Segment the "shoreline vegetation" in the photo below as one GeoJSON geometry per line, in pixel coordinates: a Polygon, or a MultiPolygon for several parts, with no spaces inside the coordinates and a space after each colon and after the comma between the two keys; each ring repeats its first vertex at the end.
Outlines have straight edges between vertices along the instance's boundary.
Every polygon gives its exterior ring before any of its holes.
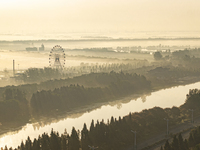
{"type": "MultiPolygon", "coordinates": [[[[67,150],[68,147],[71,150],[77,150],[80,148],[83,150],[87,149],[89,144],[90,145],[98,146],[98,149],[102,150],[119,149],[123,149],[132,145],[133,136],[130,131],[135,128],[139,134],[137,138],[137,143],[141,143],[141,142],[154,136],[161,132],[165,131],[165,121],[159,121],[165,118],[170,119],[169,125],[174,126],[182,123],[189,120],[190,115],[188,115],[189,108],[192,108],[196,110],[195,114],[200,114],[198,108],[200,104],[200,90],[196,89],[192,89],[186,96],[186,100],[184,104],[179,107],[165,108],[155,107],[150,109],[146,109],[140,112],[130,113],[122,118],[120,116],[118,119],[113,117],[105,123],[103,120],[94,124],[93,119],[89,128],[84,123],[82,131],[77,131],[74,127],[71,133],[67,133],[59,135],[59,133],[52,130],[50,135],[44,133],[36,139],[31,142],[30,138],[20,144],[18,148],[20,149],[28,150],[30,147],[34,150],[38,150],[38,144],[44,149],[44,147],[49,147],[46,149],[51,149],[53,148],[59,150],[67,150]]],[[[192,147],[191,140],[186,140],[185,144],[189,143],[189,147],[192,147]]],[[[192,140],[195,141],[195,139],[192,140]]]]}
{"type": "MultiPolygon", "coordinates": [[[[26,98],[25,92],[21,92],[20,90],[25,91],[15,86],[8,87],[3,90],[4,100],[0,103],[2,115],[4,111],[8,115],[12,115],[16,120],[11,119],[6,121],[7,115],[0,116],[2,123],[1,128],[3,131],[4,123],[6,128],[9,128],[9,121],[11,125],[12,125],[18,122],[18,119],[26,119],[21,115],[26,114],[27,121],[34,118],[41,118],[41,116],[45,116],[52,117],[62,113],[70,111],[71,113],[72,108],[77,109],[81,106],[86,107],[90,105],[94,105],[97,103],[104,103],[112,101],[119,97],[123,97],[137,92],[141,93],[147,90],[150,91],[150,82],[146,80],[144,76],[142,76],[135,74],[134,75],[119,73],[112,72],[109,74],[105,73],[101,74],[94,74],[94,77],[98,79],[101,83],[102,78],[107,79],[105,84],[109,87],[89,87],[85,88],[84,86],[74,85],[70,84],[69,86],[64,86],[60,88],[57,88],[51,91],[49,90],[42,90],[37,92],[33,92],[32,98],[31,98],[29,106],[29,110],[24,111],[21,106],[21,101],[14,99],[20,99],[17,97],[22,97],[26,98]],[[16,113],[13,114],[13,111],[10,105],[10,101],[13,102],[17,101],[19,107],[18,109],[22,111],[22,114],[16,113]],[[82,101],[80,104],[80,98],[82,101]],[[39,113],[33,113],[37,111],[39,113]],[[59,106],[56,104],[61,104],[59,106]],[[60,101],[60,103],[56,102],[60,101]],[[48,112],[51,114],[50,116],[48,112]]],[[[22,88],[27,90],[27,87],[22,88]]],[[[34,86],[33,86],[35,91],[35,84],[34,86]]],[[[32,88],[28,88],[29,91],[32,88]]]]}
{"type": "MultiPolygon", "coordinates": [[[[150,66],[145,66],[138,68],[129,68],[130,64],[107,66],[103,68],[99,66],[95,67],[94,66],[89,74],[82,74],[81,76],[77,76],[73,78],[49,80],[44,81],[38,84],[35,83],[16,86],[9,86],[0,88],[0,92],[2,96],[0,102],[0,114],[7,114],[0,116],[1,124],[1,133],[10,127],[15,128],[14,126],[19,127],[19,122],[23,122],[25,124],[31,121],[37,122],[41,116],[49,118],[59,114],[66,113],[64,106],[67,106],[70,112],[72,107],[78,109],[78,107],[83,105],[86,107],[93,104],[100,103],[108,103],[117,99],[140,93],[144,94],[153,91],[176,86],[183,85],[200,81],[200,76],[199,65],[200,59],[194,56],[199,56],[200,49],[189,50],[173,52],[171,57],[168,56],[169,53],[163,53],[155,57],[156,61],[150,66]],[[48,115],[49,112],[54,115],[48,115]],[[121,66],[124,70],[120,70],[121,66]],[[106,73],[102,69],[106,69],[106,73]],[[109,69],[115,70],[111,72],[109,69]],[[60,103],[55,103],[60,100],[60,103]],[[81,99],[81,102],[78,100],[81,99]]],[[[188,119],[183,114],[185,110],[175,107],[163,109],[159,108],[153,108],[149,110],[157,109],[155,111],[164,111],[164,114],[173,119],[172,108],[177,113],[183,115],[181,120],[188,119]]],[[[40,70],[34,69],[29,70],[35,78],[28,78],[35,82],[40,78],[39,71],[42,77],[45,73],[45,68],[40,70]]],[[[23,74],[21,80],[26,80],[29,75],[23,74]]],[[[128,142],[119,146],[130,145],[129,140],[128,142]]],[[[112,122],[118,122],[114,117],[112,122]]],[[[149,138],[149,133],[143,137],[149,138]]],[[[139,114],[147,110],[143,110],[142,112],[133,114],[139,114]]],[[[103,126],[108,125],[103,122],[102,121],[103,126]]],[[[86,65],[82,68],[88,69],[86,65]]],[[[175,125],[177,122],[171,122],[175,125]]],[[[155,131],[152,135],[159,131],[155,131]]],[[[126,116],[122,118],[128,118],[126,116]]],[[[122,135],[123,138],[126,135],[122,135]]],[[[124,120],[126,123],[127,119],[124,120]]]]}
{"type": "Polygon", "coordinates": [[[132,94],[127,96],[121,97],[116,98],[109,102],[102,102],[94,104],[88,105],[91,109],[88,110],[87,106],[81,107],[77,109],[66,112],[58,113],[60,115],[56,116],[57,115],[51,116],[49,119],[47,116],[42,117],[38,120],[37,120],[33,118],[30,120],[21,120],[21,122],[16,122],[6,123],[3,128],[2,124],[1,123],[0,136],[1,136],[7,132],[14,132],[19,130],[25,125],[28,123],[31,123],[38,122],[42,121],[45,126],[45,122],[48,124],[52,122],[57,122],[62,119],[66,118],[67,115],[71,116],[72,114],[72,117],[74,113],[80,113],[80,115],[84,114],[86,111],[90,111],[94,109],[96,109],[102,106],[103,105],[109,105],[116,102],[116,103],[120,102],[122,103],[126,103],[130,101],[132,99],[136,99],[142,96],[147,94],[148,96],[152,92],[155,92],[164,89],[180,86],[182,86],[195,83],[200,81],[200,77],[196,77],[186,80],[182,81],[184,82],[175,83],[171,85],[167,85],[162,88],[157,87],[152,89],[152,90],[153,91],[149,92],[143,92],[139,94],[132,94]],[[4,128],[6,129],[3,129],[4,128]]]}
{"type": "Polygon", "coordinates": [[[171,141],[167,140],[166,141],[163,147],[161,145],[161,148],[159,149],[163,150],[163,148],[168,150],[178,149],[185,150],[199,150],[200,146],[200,140],[199,142],[200,132],[200,126],[198,126],[194,127],[194,128],[190,130],[189,137],[185,139],[184,140],[180,132],[179,134],[173,136],[173,139],[171,141]]]}
{"type": "MultiPolygon", "coordinates": [[[[50,117],[45,116],[40,118],[39,120],[33,118],[30,120],[24,119],[26,120],[21,120],[21,122],[16,122],[6,123],[5,126],[2,126],[1,124],[1,128],[0,135],[6,134],[4,133],[8,132],[16,132],[19,130],[21,130],[24,125],[28,123],[40,122],[41,120],[45,125],[45,121],[48,124],[52,122],[56,122],[62,119],[66,118],[66,115],[72,115],[75,113],[82,111],[82,112],[80,115],[86,111],[88,111],[88,110],[87,106],[73,110],[75,111],[63,112],[61,113],[57,116],[56,114],[50,117]]],[[[169,85],[164,86],[166,87],[160,88],[161,87],[152,88],[152,92],[158,91],[163,89],[170,88],[177,86],[185,85],[194,83],[200,81],[200,77],[196,77],[192,78],[188,78],[187,80],[183,80],[183,82],[173,83],[175,84],[169,85]]],[[[118,98],[112,99],[115,101],[111,101],[111,103],[116,101],[120,101],[123,103],[125,101],[127,101],[127,97],[134,99],[134,98],[138,98],[144,94],[148,94],[150,92],[142,92],[144,93],[136,94],[132,94],[128,96],[124,96],[120,98],[118,98]],[[121,101],[121,99],[125,99],[123,100],[121,101]]],[[[94,107],[90,110],[95,109],[100,107],[103,105],[110,105],[110,102],[101,102],[103,103],[98,103],[90,105],[88,105],[89,107],[93,106],[94,107]]],[[[129,99],[128,101],[130,101],[129,99]]]]}

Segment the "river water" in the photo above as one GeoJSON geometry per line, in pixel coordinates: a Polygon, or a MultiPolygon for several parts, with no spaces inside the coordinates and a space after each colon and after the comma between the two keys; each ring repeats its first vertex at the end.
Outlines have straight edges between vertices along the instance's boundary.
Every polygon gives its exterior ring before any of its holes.
{"type": "MultiPolygon", "coordinates": [[[[10,132],[0,136],[0,147],[6,146],[15,148],[20,144],[22,140],[26,140],[29,135],[32,140],[36,138],[43,133],[51,133],[52,128],[62,134],[66,128],[67,132],[71,134],[71,130],[73,126],[77,129],[81,130],[85,122],[89,128],[92,119],[96,122],[97,120],[102,121],[100,120],[104,119],[106,123],[112,116],[118,119],[119,116],[124,116],[129,114],[129,112],[139,112],[145,109],[154,108],[152,107],[158,106],[163,108],[175,106],[179,106],[185,102],[186,95],[189,91],[189,89],[200,88],[200,82],[196,83],[190,84],[183,86],[179,86],[171,88],[160,90],[152,93],[148,95],[144,95],[140,98],[134,99],[130,97],[122,100],[118,100],[109,104],[101,106],[102,107],[83,113],[78,113],[71,115],[66,116],[66,118],[59,121],[52,123],[47,124],[49,125],[44,125],[41,123],[28,124],[24,126],[20,131],[10,132]]],[[[90,109],[92,108],[88,108],[88,110],[90,109]]]]}

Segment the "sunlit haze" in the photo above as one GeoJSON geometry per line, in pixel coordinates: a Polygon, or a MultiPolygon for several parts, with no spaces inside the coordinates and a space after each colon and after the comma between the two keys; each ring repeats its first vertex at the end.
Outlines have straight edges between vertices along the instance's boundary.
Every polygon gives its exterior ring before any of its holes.
{"type": "Polygon", "coordinates": [[[27,1],[23,0],[2,0],[0,4],[1,33],[30,33],[35,32],[39,33],[70,32],[120,32],[154,31],[199,31],[200,23],[199,17],[200,11],[199,7],[200,5],[200,0],[175,0],[177,1],[169,0],[127,0],[123,1],[119,0],[57,0],[31,0],[27,1]]]}
{"type": "Polygon", "coordinates": [[[47,149],[54,150],[79,150],[96,149],[100,150],[161,149],[175,149],[188,150],[200,147],[200,108],[200,4],[200,0],[0,0],[0,137],[0,150],[31,150],[47,149]]]}

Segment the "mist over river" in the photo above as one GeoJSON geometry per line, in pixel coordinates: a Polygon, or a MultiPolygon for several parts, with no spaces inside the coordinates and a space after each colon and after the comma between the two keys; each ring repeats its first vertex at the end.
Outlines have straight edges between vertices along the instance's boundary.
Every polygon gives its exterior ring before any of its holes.
{"type": "MultiPolygon", "coordinates": [[[[153,1],[129,0],[125,1],[119,0],[104,1],[100,0],[49,0],[0,0],[0,7],[0,94],[0,150],[12,147],[12,150],[16,148],[29,137],[32,141],[44,133],[49,135],[52,130],[62,135],[67,130],[69,136],[74,126],[78,134],[86,123],[88,130],[92,122],[108,123],[113,117],[117,120],[132,113],[156,107],[166,108],[183,105],[190,90],[196,88],[200,90],[200,21],[199,17],[200,11],[200,0],[180,1],[163,1],[159,0],[153,1]],[[181,85],[175,87],[160,89],[174,85],[181,85]]],[[[111,127],[97,139],[97,132],[91,133],[89,144],[99,148],[108,149],[112,148],[117,149],[127,146],[132,146],[133,141],[131,141],[132,133],[128,130],[123,133],[120,126],[117,130],[111,127]],[[107,143],[100,139],[106,140],[105,136],[109,139],[107,143]]],[[[142,141],[151,135],[160,131],[166,127],[166,123],[159,111],[156,125],[151,128],[152,122],[146,123],[151,117],[144,121],[138,118],[140,129],[136,129],[135,122],[131,125],[133,131],[146,129],[140,137],[142,141]]],[[[175,109],[165,111],[170,118],[170,128],[172,124],[171,117],[176,123],[187,121],[181,107],[181,112],[179,116],[175,109]],[[180,116],[178,121],[175,117],[180,116]]],[[[63,142],[61,144],[73,149],[79,145],[71,139],[67,145],[63,142]]],[[[88,139],[79,147],[88,148],[88,139]]],[[[56,145],[52,141],[55,150],[62,145],[56,145]]],[[[194,111],[195,118],[198,111],[194,111]]],[[[129,129],[125,125],[123,129],[129,129]]]]}

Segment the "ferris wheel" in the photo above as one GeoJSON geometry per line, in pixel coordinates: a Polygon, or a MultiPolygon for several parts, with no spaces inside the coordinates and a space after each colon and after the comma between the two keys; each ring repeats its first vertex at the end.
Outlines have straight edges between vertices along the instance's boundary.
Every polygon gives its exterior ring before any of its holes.
{"type": "Polygon", "coordinates": [[[65,62],[65,55],[64,50],[61,46],[57,45],[53,47],[50,52],[49,57],[49,66],[53,68],[62,69],[64,68],[65,62]]]}

